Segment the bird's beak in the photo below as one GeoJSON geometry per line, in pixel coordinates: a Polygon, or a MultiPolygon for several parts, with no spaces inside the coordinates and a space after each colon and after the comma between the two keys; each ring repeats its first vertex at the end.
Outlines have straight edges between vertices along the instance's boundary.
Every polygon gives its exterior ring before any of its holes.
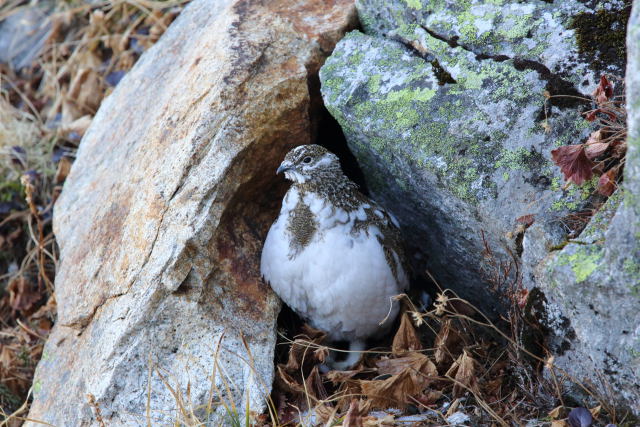
{"type": "Polygon", "coordinates": [[[284,162],[277,168],[276,174],[279,174],[287,171],[292,169],[293,167],[290,163],[284,162]]]}

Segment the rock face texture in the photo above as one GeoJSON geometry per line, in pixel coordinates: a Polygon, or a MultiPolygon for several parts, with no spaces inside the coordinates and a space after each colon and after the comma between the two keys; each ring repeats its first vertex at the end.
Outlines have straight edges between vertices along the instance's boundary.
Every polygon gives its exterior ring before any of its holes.
{"type": "MultiPolygon", "coordinates": [[[[593,129],[579,114],[591,105],[574,97],[590,96],[602,71],[621,78],[625,73],[625,37],[631,2],[615,1],[583,2],[572,0],[560,2],[357,0],[357,6],[364,32],[351,32],[340,42],[321,70],[322,94],[328,109],[342,126],[350,147],[360,163],[373,196],[397,215],[409,240],[428,254],[427,266],[443,286],[452,288],[487,312],[499,308],[489,286],[521,265],[524,283],[528,288],[539,287],[547,294],[551,331],[561,367],[592,379],[607,378],[630,405],[638,401],[638,360],[638,294],[629,275],[640,271],[627,257],[639,236],[631,224],[633,209],[628,199],[640,194],[633,181],[638,176],[631,149],[625,196],[616,195],[578,238],[587,245],[575,244],[548,254],[568,238],[570,214],[580,211],[593,197],[596,181],[566,188],[558,167],[551,160],[550,151],[557,146],[582,142],[593,129]],[[600,232],[594,228],[611,219],[611,226],[600,232]],[[534,223],[525,232],[518,222],[529,224],[534,223]],[[596,272],[598,266],[605,267],[600,277],[596,272]],[[615,210],[622,199],[625,207],[615,210]]],[[[629,38],[630,68],[638,42],[629,38]]]]}
{"type": "MultiPolygon", "coordinates": [[[[627,37],[628,55],[626,86],[628,121],[628,147],[623,191],[616,193],[590,222],[577,241],[568,244],[561,250],[552,254],[538,269],[538,284],[563,315],[571,320],[571,327],[576,336],[569,351],[562,353],[556,362],[578,378],[586,377],[602,390],[610,390],[613,399],[624,399],[636,415],[640,415],[640,205],[640,2],[635,0],[627,37]]],[[[563,333],[562,328],[555,328],[553,333],[563,333]]]]}
{"type": "Polygon", "coordinates": [[[37,370],[30,418],[60,426],[97,425],[95,406],[88,403],[91,394],[107,425],[169,424],[192,414],[217,426],[236,409],[262,411],[272,382],[275,323],[280,304],[275,296],[259,279],[259,252],[268,227],[275,217],[284,186],[274,173],[284,154],[294,145],[311,143],[314,124],[310,118],[320,103],[316,73],[340,37],[355,24],[355,8],[350,1],[273,2],[194,0],[152,49],[146,52],[101,107],[83,141],[56,208],[54,227],[62,252],[55,287],[59,315],[37,370]]]}
{"type": "MultiPolygon", "coordinates": [[[[408,237],[430,254],[429,267],[444,284],[477,301],[492,299],[480,277],[485,241],[498,260],[509,260],[521,250],[517,237],[506,238],[505,234],[516,227],[516,218],[534,214],[537,224],[555,224],[556,230],[561,227],[559,219],[581,206],[591,189],[562,191],[561,175],[550,159],[550,148],[585,138],[589,126],[578,114],[584,104],[575,98],[557,97],[544,102],[549,95],[582,96],[593,91],[598,69],[590,52],[581,52],[578,34],[586,30],[570,29],[593,11],[574,0],[557,5],[540,2],[373,1],[362,0],[356,3],[366,33],[354,32],[343,39],[321,72],[324,102],[343,127],[349,143],[367,175],[368,184],[375,196],[387,203],[402,220],[408,237]]],[[[623,75],[624,58],[607,63],[610,71],[623,75]]],[[[490,300],[483,308],[488,309],[494,304],[490,300]]]]}

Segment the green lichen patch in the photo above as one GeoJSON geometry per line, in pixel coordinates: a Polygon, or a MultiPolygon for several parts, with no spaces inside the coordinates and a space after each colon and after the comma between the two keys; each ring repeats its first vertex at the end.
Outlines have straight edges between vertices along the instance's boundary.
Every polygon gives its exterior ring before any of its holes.
{"type": "Polygon", "coordinates": [[[503,150],[499,158],[495,164],[496,168],[506,168],[512,170],[525,169],[531,160],[534,155],[531,151],[526,149],[522,147],[520,147],[515,150],[503,150]]]}
{"type": "Polygon", "coordinates": [[[418,10],[422,9],[422,4],[420,0],[404,0],[408,6],[414,9],[418,10]]]}
{"type": "Polygon", "coordinates": [[[635,296],[640,296],[640,262],[633,258],[627,258],[623,264],[623,270],[629,279],[628,286],[631,292],[635,296]]]}
{"type": "Polygon", "coordinates": [[[566,265],[570,266],[575,278],[576,283],[584,282],[598,267],[603,256],[601,248],[596,245],[587,245],[574,249],[573,253],[562,253],[558,259],[558,265],[562,266],[566,265]]]}

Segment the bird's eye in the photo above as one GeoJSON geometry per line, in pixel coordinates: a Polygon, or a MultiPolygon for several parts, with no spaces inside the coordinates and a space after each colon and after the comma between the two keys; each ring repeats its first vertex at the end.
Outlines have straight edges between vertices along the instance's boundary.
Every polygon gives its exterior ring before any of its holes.
{"type": "Polygon", "coordinates": [[[312,158],[308,156],[303,159],[303,163],[307,163],[307,164],[311,162],[312,158]]]}

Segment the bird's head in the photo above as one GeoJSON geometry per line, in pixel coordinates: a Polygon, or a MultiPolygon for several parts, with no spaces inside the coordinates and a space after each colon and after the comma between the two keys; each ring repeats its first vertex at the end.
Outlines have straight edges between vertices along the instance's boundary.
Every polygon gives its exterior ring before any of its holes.
{"type": "Polygon", "coordinates": [[[287,153],[283,161],[277,170],[277,174],[284,172],[286,178],[296,183],[302,183],[340,178],[343,176],[338,157],[320,145],[311,144],[299,146],[293,149],[287,153]]]}

